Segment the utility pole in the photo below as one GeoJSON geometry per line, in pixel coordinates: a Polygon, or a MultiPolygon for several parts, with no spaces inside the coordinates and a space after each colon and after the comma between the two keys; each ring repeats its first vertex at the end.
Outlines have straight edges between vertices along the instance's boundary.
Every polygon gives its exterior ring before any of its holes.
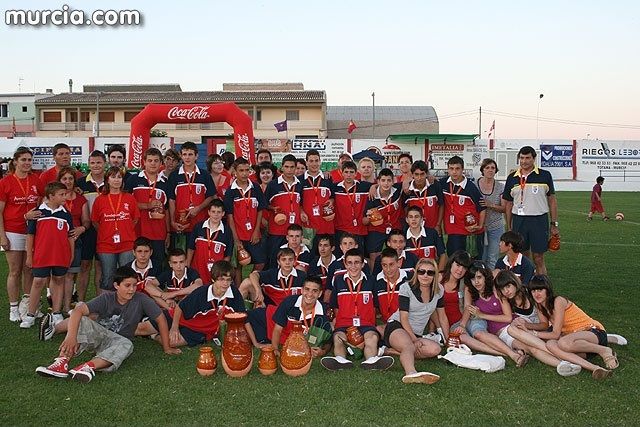
{"type": "Polygon", "coordinates": [[[375,92],[373,92],[372,95],[372,139],[375,139],[375,92]]]}
{"type": "Polygon", "coordinates": [[[482,128],[481,124],[482,120],[482,109],[480,105],[479,110],[479,127],[478,134],[481,138],[482,132],[482,128]]]}

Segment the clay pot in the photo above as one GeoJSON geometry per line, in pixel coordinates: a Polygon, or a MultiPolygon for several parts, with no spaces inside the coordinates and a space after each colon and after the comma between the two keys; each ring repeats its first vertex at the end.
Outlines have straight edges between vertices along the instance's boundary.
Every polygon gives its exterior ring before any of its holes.
{"type": "Polygon", "coordinates": [[[379,226],[383,224],[384,220],[383,216],[382,215],[379,211],[378,209],[370,209],[367,213],[367,217],[369,218],[370,224],[370,225],[375,226],[379,226]]]}
{"type": "Polygon", "coordinates": [[[458,347],[461,345],[460,334],[454,332],[450,332],[449,335],[447,342],[447,346],[450,347],[458,347]]]}
{"type": "Polygon", "coordinates": [[[227,327],[222,346],[222,355],[221,359],[224,370],[229,376],[236,377],[241,377],[248,374],[253,364],[253,358],[252,345],[244,325],[247,317],[247,313],[229,313],[224,316],[227,323],[227,327]]]}
{"type": "Polygon", "coordinates": [[[293,327],[291,332],[284,344],[280,353],[280,363],[284,373],[291,376],[298,376],[305,375],[310,370],[312,362],[312,354],[311,349],[303,333],[302,322],[293,322],[293,327]]]}
{"type": "Polygon", "coordinates": [[[322,209],[322,216],[325,221],[332,221],[335,217],[335,212],[334,208],[328,200],[323,206],[322,209]]]}
{"type": "Polygon", "coordinates": [[[240,249],[237,253],[237,259],[239,264],[243,266],[247,265],[251,263],[251,256],[248,251],[244,249],[240,249]]]}
{"type": "Polygon", "coordinates": [[[357,327],[355,326],[351,326],[346,329],[347,342],[352,345],[358,347],[356,346],[361,346],[364,342],[364,338],[357,327]]]}
{"type": "Polygon", "coordinates": [[[260,357],[258,363],[258,368],[261,373],[266,376],[271,375],[275,373],[277,369],[277,359],[274,352],[274,348],[267,346],[261,348],[261,352],[260,357]]]}
{"type": "Polygon", "coordinates": [[[149,212],[149,214],[150,218],[155,219],[164,219],[165,215],[162,209],[154,209],[149,212]]]}
{"type": "Polygon", "coordinates": [[[281,225],[285,224],[287,220],[287,216],[285,214],[281,213],[277,213],[274,217],[274,221],[277,225],[281,225]]]}
{"type": "Polygon", "coordinates": [[[561,241],[560,242],[560,237],[556,235],[552,235],[549,240],[548,245],[548,249],[553,252],[557,251],[560,249],[560,245],[561,241]]]}
{"type": "Polygon", "coordinates": [[[466,212],[464,218],[465,226],[473,226],[477,224],[477,220],[475,216],[470,212],[466,212]]]}
{"type": "Polygon", "coordinates": [[[203,376],[209,376],[215,373],[217,367],[217,363],[212,347],[204,346],[199,349],[200,353],[198,359],[196,367],[198,373],[203,376]]]}

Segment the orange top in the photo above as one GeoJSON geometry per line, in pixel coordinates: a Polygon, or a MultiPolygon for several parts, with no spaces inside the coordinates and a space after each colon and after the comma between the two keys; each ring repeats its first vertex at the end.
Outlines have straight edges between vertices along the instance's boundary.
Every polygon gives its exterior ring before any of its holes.
{"type": "Polygon", "coordinates": [[[605,330],[602,324],[591,318],[575,304],[569,301],[569,304],[565,310],[564,323],[562,327],[562,334],[564,335],[593,328],[605,330]]]}

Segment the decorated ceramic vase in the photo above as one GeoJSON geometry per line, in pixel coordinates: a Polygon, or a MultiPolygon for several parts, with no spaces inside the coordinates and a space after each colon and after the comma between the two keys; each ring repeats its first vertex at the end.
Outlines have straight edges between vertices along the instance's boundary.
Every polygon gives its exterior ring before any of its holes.
{"type": "Polygon", "coordinates": [[[251,263],[251,256],[249,252],[245,249],[239,249],[237,253],[237,259],[239,264],[243,266],[247,265],[251,263]]]}
{"type": "Polygon", "coordinates": [[[560,242],[560,237],[556,235],[552,235],[549,240],[548,245],[548,249],[553,252],[557,251],[560,249],[560,245],[561,241],[560,242]]]}
{"type": "Polygon", "coordinates": [[[229,313],[225,315],[227,327],[222,346],[222,355],[221,359],[224,370],[229,376],[236,377],[241,377],[247,375],[252,367],[253,359],[252,344],[244,325],[247,317],[247,313],[229,313]]]}
{"type": "Polygon", "coordinates": [[[464,220],[465,226],[473,226],[477,225],[477,220],[475,216],[470,212],[466,212],[468,213],[465,213],[464,220]]]}
{"type": "Polygon", "coordinates": [[[333,205],[328,201],[323,205],[322,210],[322,216],[325,221],[332,221],[335,217],[335,211],[333,205]]]}
{"type": "Polygon", "coordinates": [[[190,223],[190,219],[188,215],[189,211],[188,209],[181,209],[183,210],[178,210],[177,215],[177,222],[182,225],[187,225],[190,223]]]}
{"type": "Polygon", "coordinates": [[[355,347],[361,346],[364,342],[364,338],[357,327],[355,326],[351,326],[346,329],[347,342],[353,346],[357,346],[355,347]]]}
{"type": "Polygon", "coordinates": [[[212,347],[206,346],[199,348],[199,352],[200,351],[196,367],[198,373],[203,376],[209,376],[215,373],[217,366],[217,362],[212,347]]]}
{"type": "Polygon", "coordinates": [[[450,347],[460,347],[461,343],[460,337],[460,333],[450,332],[447,342],[447,346],[450,347]]]}
{"type": "Polygon", "coordinates": [[[293,328],[290,334],[286,340],[280,352],[280,361],[281,367],[284,373],[291,376],[298,376],[305,375],[310,370],[312,362],[312,354],[311,349],[303,333],[302,322],[293,322],[293,328]]]}
{"type": "Polygon", "coordinates": [[[269,346],[261,347],[261,352],[260,357],[258,363],[258,368],[261,373],[266,376],[271,375],[275,373],[277,369],[277,359],[273,348],[269,346]]]}
{"type": "Polygon", "coordinates": [[[369,219],[372,226],[379,226],[384,223],[384,219],[382,215],[378,209],[370,209],[367,213],[367,215],[369,219]]]}

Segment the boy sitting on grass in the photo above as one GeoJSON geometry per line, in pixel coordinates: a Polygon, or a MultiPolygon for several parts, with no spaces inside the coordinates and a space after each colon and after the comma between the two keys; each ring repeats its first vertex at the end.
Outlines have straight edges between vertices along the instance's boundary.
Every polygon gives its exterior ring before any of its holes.
{"type": "Polygon", "coordinates": [[[72,312],[69,318],[55,325],[43,325],[41,339],[48,340],[56,333],[66,332],[66,336],[59,348],[59,355],[51,365],[37,367],[35,372],[44,377],[65,378],[71,373],[72,379],[86,383],[93,379],[96,370],[115,371],[133,351],[132,337],[140,320],[146,315],[157,322],[164,352],[168,354],[180,354],[180,350],[169,346],[169,331],[166,320],[161,310],[148,296],[136,291],[137,275],[128,265],[116,269],[113,286],[116,292],[106,292],[86,303],[79,303],[72,312]],[[69,370],[68,365],[71,358],[86,350],[95,351],[95,357],[69,370]]]}
{"type": "Polygon", "coordinates": [[[186,265],[186,254],[182,249],[177,248],[169,251],[168,256],[170,269],[160,273],[156,279],[148,282],[145,289],[148,294],[163,308],[165,303],[169,308],[173,308],[176,304],[195,289],[204,284],[196,270],[186,265]]]}
{"type": "Polygon", "coordinates": [[[506,254],[503,258],[499,258],[496,263],[493,273],[494,277],[502,270],[510,270],[519,278],[523,286],[527,287],[535,269],[533,262],[522,253],[522,249],[524,245],[524,238],[517,232],[511,231],[507,231],[500,237],[499,247],[500,253],[506,254]]]}

